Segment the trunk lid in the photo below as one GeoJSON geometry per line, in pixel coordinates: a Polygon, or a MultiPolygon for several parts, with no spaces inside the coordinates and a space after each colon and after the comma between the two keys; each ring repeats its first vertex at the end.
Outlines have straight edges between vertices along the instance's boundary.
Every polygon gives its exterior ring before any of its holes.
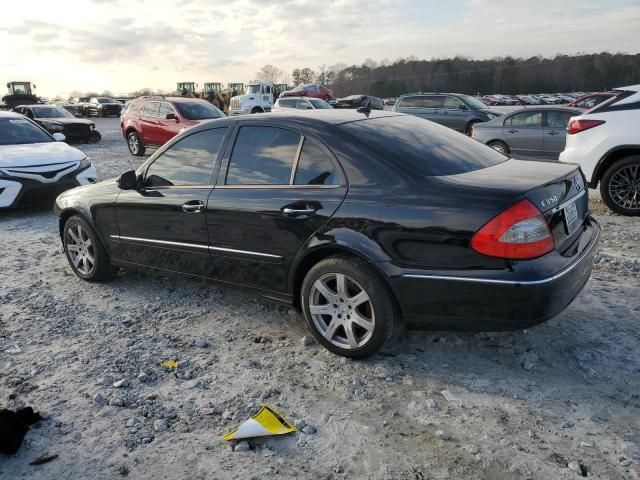
{"type": "Polygon", "coordinates": [[[577,165],[546,162],[511,160],[486,168],[456,175],[436,177],[438,181],[452,186],[482,189],[503,197],[512,197],[510,203],[514,204],[523,198],[527,199],[543,213],[553,236],[556,249],[562,254],[582,232],[585,219],[588,213],[588,196],[584,178],[577,165]]]}

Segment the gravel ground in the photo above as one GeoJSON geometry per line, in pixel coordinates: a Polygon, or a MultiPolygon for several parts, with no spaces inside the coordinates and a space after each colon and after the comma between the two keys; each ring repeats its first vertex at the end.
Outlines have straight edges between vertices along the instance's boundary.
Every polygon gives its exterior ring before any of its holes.
{"type": "MultiPolygon", "coordinates": [[[[640,219],[611,215],[596,198],[591,205],[604,230],[593,276],[577,300],[560,316],[534,329],[509,333],[410,332],[383,352],[365,361],[351,361],[330,354],[317,344],[303,340],[306,330],[301,316],[289,308],[209,283],[122,271],[110,282],[96,286],[74,277],[60,249],[56,219],[50,208],[28,209],[0,214],[0,409],[31,405],[46,417],[28,433],[20,451],[12,457],[0,456],[0,479],[214,478],[517,479],[560,479],[584,476],[600,479],[640,478],[640,219]],[[265,402],[303,430],[285,436],[260,439],[236,446],[221,437],[265,402]],[[29,462],[45,453],[59,455],[50,463],[32,467],[29,462]],[[158,364],[167,358],[181,361],[177,369],[167,369],[158,364]]],[[[129,155],[115,119],[97,119],[103,142],[80,147],[92,158],[102,180],[141,163],[129,155]]]]}

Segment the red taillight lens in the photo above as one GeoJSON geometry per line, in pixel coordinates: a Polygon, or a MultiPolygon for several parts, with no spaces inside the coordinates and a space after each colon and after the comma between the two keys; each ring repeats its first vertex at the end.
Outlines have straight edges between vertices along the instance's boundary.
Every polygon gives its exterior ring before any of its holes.
{"type": "Polygon", "coordinates": [[[573,135],[600,125],[606,123],[605,121],[601,120],[579,119],[575,119],[570,121],[567,130],[568,134],[573,135]]]}
{"type": "Polygon", "coordinates": [[[471,245],[476,252],[489,256],[507,259],[530,259],[539,257],[553,250],[554,242],[548,225],[542,213],[528,200],[522,200],[497,216],[484,225],[472,238],[471,245]]]}

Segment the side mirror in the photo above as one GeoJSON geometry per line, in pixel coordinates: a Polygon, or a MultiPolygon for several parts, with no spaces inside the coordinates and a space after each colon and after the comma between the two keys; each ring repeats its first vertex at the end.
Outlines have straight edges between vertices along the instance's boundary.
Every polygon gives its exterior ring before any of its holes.
{"type": "Polygon", "coordinates": [[[64,134],[60,133],[53,133],[53,135],[52,135],[55,140],[59,142],[65,141],[66,138],[64,134]]]}
{"type": "Polygon", "coordinates": [[[165,119],[169,120],[172,119],[178,122],[179,120],[176,114],[174,113],[168,113],[165,115],[165,119]]]}
{"type": "Polygon", "coordinates": [[[120,189],[125,190],[132,190],[138,188],[138,179],[135,171],[131,170],[121,174],[117,179],[117,184],[120,189]]]}

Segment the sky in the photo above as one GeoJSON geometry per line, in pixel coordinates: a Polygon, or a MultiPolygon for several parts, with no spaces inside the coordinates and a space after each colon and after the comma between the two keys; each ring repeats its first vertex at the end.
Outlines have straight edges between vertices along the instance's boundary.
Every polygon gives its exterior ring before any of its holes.
{"type": "Polygon", "coordinates": [[[640,0],[246,0],[226,0],[222,2],[207,0],[30,0],[2,2],[0,81],[29,80],[38,86],[37,93],[44,96],[67,95],[75,90],[125,94],[143,88],[174,90],[177,81],[194,81],[201,87],[206,82],[249,82],[264,64],[274,64],[287,73],[296,68],[338,64],[361,64],[366,58],[389,62],[412,56],[422,59],[462,56],[481,59],[503,56],[526,57],[537,55],[552,57],[558,54],[592,53],[601,51],[636,53],[640,51],[640,0]]]}

